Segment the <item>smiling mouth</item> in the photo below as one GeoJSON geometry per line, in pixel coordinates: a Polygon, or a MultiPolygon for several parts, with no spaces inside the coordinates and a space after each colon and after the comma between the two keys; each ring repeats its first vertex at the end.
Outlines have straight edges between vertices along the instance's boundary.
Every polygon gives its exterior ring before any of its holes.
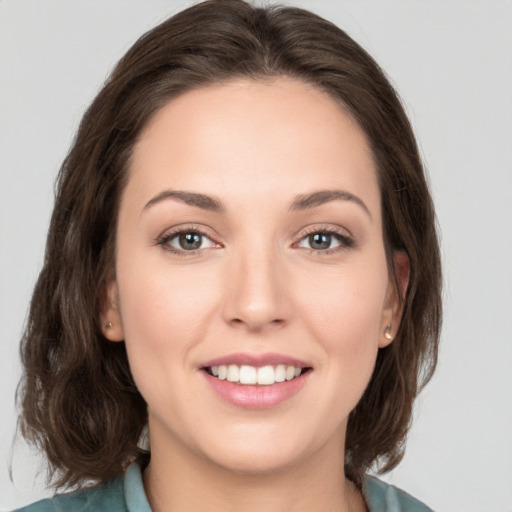
{"type": "Polygon", "coordinates": [[[221,380],[225,380],[235,384],[244,385],[250,385],[269,386],[274,384],[294,380],[312,369],[308,367],[297,367],[290,365],[278,364],[280,365],[268,365],[259,367],[247,365],[243,365],[229,364],[231,365],[204,366],[203,370],[211,376],[221,380]]]}

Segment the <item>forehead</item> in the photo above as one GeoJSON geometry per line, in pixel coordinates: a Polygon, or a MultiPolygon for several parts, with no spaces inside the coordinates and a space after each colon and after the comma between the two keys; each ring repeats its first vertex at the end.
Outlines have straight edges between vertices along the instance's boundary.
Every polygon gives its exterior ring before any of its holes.
{"type": "Polygon", "coordinates": [[[379,194],[373,157],[365,135],[355,120],[338,102],[325,92],[313,86],[288,78],[281,78],[270,81],[256,81],[246,80],[192,90],[172,100],[156,113],[141,134],[132,155],[128,188],[147,198],[164,188],[192,189],[205,193],[223,197],[234,204],[249,197],[273,197],[277,200],[314,189],[342,188],[358,195],[364,195],[369,203],[380,203],[379,194]]]}

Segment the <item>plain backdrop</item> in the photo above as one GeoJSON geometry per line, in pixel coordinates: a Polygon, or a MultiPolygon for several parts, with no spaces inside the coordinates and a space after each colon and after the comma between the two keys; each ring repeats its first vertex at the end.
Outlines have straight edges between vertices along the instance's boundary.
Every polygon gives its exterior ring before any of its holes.
{"type": "MultiPolygon", "coordinates": [[[[445,273],[445,319],[438,372],[418,400],[405,458],[396,470],[384,477],[429,504],[437,512],[512,512],[512,2],[508,0],[359,0],[304,1],[284,2],[307,8],[335,22],[369,50],[387,72],[401,94],[416,131],[429,172],[440,227],[445,273]]],[[[40,460],[20,440],[13,445],[16,418],[14,394],[19,375],[18,343],[32,289],[42,261],[46,232],[53,199],[53,182],[82,115],[116,61],[142,33],[191,2],[155,0],[75,1],[63,0],[0,0],[0,370],[2,387],[0,397],[0,510],[9,509],[51,494],[45,489],[40,460]],[[8,476],[12,461],[14,483],[8,476]]]]}

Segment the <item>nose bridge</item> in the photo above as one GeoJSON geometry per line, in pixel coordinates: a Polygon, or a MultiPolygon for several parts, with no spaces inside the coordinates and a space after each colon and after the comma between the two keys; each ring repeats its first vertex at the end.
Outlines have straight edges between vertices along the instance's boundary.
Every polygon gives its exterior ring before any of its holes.
{"type": "Polygon", "coordinates": [[[238,325],[243,323],[249,330],[258,331],[270,325],[282,325],[288,318],[287,300],[283,272],[283,262],[276,243],[272,241],[271,237],[253,236],[250,240],[234,248],[231,260],[228,264],[228,275],[224,315],[227,322],[238,325]]]}

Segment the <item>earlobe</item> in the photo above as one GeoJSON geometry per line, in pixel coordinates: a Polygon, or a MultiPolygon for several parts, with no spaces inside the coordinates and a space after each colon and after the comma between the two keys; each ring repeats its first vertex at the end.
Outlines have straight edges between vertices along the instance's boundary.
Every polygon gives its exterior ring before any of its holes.
{"type": "Polygon", "coordinates": [[[101,330],[106,339],[114,342],[123,341],[124,339],[124,334],[118,304],[117,284],[113,279],[106,287],[101,302],[101,310],[100,314],[101,330]]]}
{"type": "Polygon", "coordinates": [[[114,342],[123,341],[124,339],[123,329],[120,322],[112,322],[108,321],[107,323],[102,323],[102,331],[106,339],[114,342]]]}
{"type": "Polygon", "coordinates": [[[379,336],[379,348],[387,347],[395,337],[399,327],[403,310],[403,306],[410,277],[410,264],[408,256],[404,251],[397,251],[394,255],[394,268],[396,279],[392,276],[389,278],[388,288],[381,326],[381,333],[379,336]]]}
{"type": "Polygon", "coordinates": [[[394,338],[393,328],[393,324],[392,323],[388,323],[382,330],[380,334],[379,339],[378,348],[383,348],[391,344],[394,338]]]}

